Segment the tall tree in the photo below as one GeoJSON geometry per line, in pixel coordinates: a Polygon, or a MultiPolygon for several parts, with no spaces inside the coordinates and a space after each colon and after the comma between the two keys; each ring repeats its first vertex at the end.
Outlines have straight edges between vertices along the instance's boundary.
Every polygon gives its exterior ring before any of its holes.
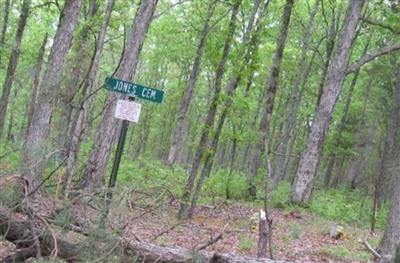
{"type": "MultiPolygon", "coordinates": [[[[5,0],[4,6],[3,23],[0,38],[0,50],[4,49],[5,42],[6,38],[6,35],[8,27],[8,22],[9,16],[10,4],[11,0],[5,0]]],[[[2,66],[2,54],[0,51],[0,69],[2,66]]]]}
{"type": "Polygon", "coordinates": [[[301,54],[297,67],[294,80],[292,85],[291,94],[291,101],[288,106],[289,106],[287,121],[282,142],[280,149],[281,154],[277,158],[276,163],[277,163],[275,172],[274,173],[274,182],[273,186],[276,187],[281,179],[284,178],[285,164],[288,157],[289,151],[288,152],[290,141],[292,140],[294,133],[294,128],[296,121],[297,113],[300,105],[301,97],[301,92],[300,88],[304,74],[306,70],[306,62],[307,56],[309,49],[309,45],[311,38],[313,30],[314,23],[314,19],[317,13],[320,4],[320,0],[317,0],[314,5],[313,9],[310,14],[302,41],[301,54]]]}
{"type": "Polygon", "coordinates": [[[0,140],[1,142],[2,133],[4,126],[8,103],[9,98],[11,89],[15,75],[16,68],[18,63],[20,53],[20,49],[23,35],[29,14],[30,4],[31,6],[31,0],[24,0],[22,3],[20,17],[18,23],[16,34],[14,42],[13,49],[10,56],[8,65],[7,74],[3,84],[2,95],[0,99],[0,140]]]}
{"type": "MultiPolygon", "coordinates": [[[[207,152],[203,155],[204,165],[194,191],[189,212],[189,216],[192,217],[195,207],[200,196],[201,189],[206,179],[210,176],[218,146],[223,127],[233,102],[232,99],[238,86],[251,59],[253,59],[259,44],[259,38],[262,28],[262,20],[264,17],[265,13],[270,1],[266,0],[262,5],[258,14],[253,12],[246,30],[241,48],[241,54],[240,59],[238,62],[239,66],[234,71],[228,82],[225,90],[227,97],[223,103],[221,113],[216,123],[217,127],[215,131],[212,140],[210,140],[207,152]],[[257,14],[258,18],[256,24],[253,23],[257,14]],[[253,33],[253,28],[257,29],[253,33]]],[[[213,110],[214,104],[210,104],[209,112],[213,110]]],[[[211,126],[215,126],[213,122],[211,126]]]]}
{"type": "Polygon", "coordinates": [[[209,6],[205,20],[203,29],[201,33],[199,42],[193,64],[189,79],[183,96],[181,100],[177,118],[174,131],[172,135],[172,141],[168,155],[167,162],[169,165],[174,164],[180,152],[182,144],[181,142],[185,136],[184,134],[185,130],[183,128],[185,124],[185,117],[189,108],[192,99],[195,86],[199,75],[201,70],[201,61],[206,41],[206,39],[210,29],[210,21],[213,15],[217,2],[216,0],[212,0],[209,6]]]}
{"type": "MultiPolygon", "coordinates": [[[[101,122],[97,129],[93,145],[87,164],[84,171],[81,187],[87,191],[91,191],[103,185],[104,181],[105,171],[111,150],[112,143],[115,131],[117,126],[117,122],[114,117],[114,112],[117,95],[114,93],[109,93],[106,100],[103,110],[101,122]]],[[[145,0],[140,3],[132,25],[122,57],[117,70],[114,76],[117,78],[129,81],[134,77],[139,58],[144,41],[155,11],[158,0],[145,0]]]]}
{"type": "Polygon", "coordinates": [[[60,15],[60,19],[49,57],[48,64],[42,80],[39,87],[37,102],[29,129],[28,135],[26,139],[26,145],[23,154],[23,172],[29,184],[30,191],[37,188],[41,181],[42,175],[43,163],[41,151],[47,146],[47,140],[49,135],[51,118],[53,113],[55,101],[58,94],[58,89],[64,68],[66,56],[70,48],[73,36],[73,32],[78,20],[79,15],[82,5],[83,0],[71,0],[65,2],[65,5],[60,15]]]}
{"type": "MultiPolygon", "coordinates": [[[[58,122],[58,127],[57,142],[60,148],[68,149],[70,144],[69,135],[69,130],[73,109],[73,101],[81,86],[82,79],[90,66],[89,51],[88,53],[89,48],[91,28],[93,23],[91,23],[98,9],[98,5],[97,0],[90,0],[88,9],[85,15],[85,22],[76,40],[76,44],[73,44],[71,50],[76,49],[72,63],[72,68],[67,81],[66,85],[61,87],[60,92],[60,97],[57,103],[57,108],[61,108],[61,113],[58,122]]],[[[64,157],[67,155],[67,151],[62,151],[60,156],[64,157]]]]}
{"type": "MultiPolygon", "coordinates": [[[[358,68],[354,73],[349,89],[348,93],[346,97],[345,104],[341,119],[339,124],[337,128],[337,134],[335,138],[334,139],[333,146],[334,150],[336,148],[340,145],[340,139],[348,121],[348,116],[352,99],[353,97],[353,92],[357,82],[360,72],[360,68],[358,68]]],[[[334,155],[331,155],[328,161],[326,174],[325,175],[324,183],[325,187],[329,187],[330,185],[332,172],[336,159],[334,155]]],[[[367,41],[364,47],[363,54],[364,55],[367,53],[369,44],[370,44],[371,36],[369,36],[367,41]]]]}
{"type": "Polygon", "coordinates": [[[37,100],[38,88],[40,80],[41,73],[45,50],[47,42],[48,36],[48,34],[46,33],[41,46],[39,50],[38,54],[34,68],[34,75],[32,81],[32,87],[30,95],[30,99],[28,108],[27,113],[27,118],[26,133],[26,137],[29,131],[29,127],[33,117],[34,109],[37,100]]]}
{"type": "Polygon", "coordinates": [[[80,106],[73,118],[71,123],[70,138],[67,150],[67,175],[65,178],[65,186],[67,193],[70,186],[70,182],[75,174],[77,167],[77,158],[81,141],[82,141],[85,115],[85,110],[97,73],[103,48],[108,25],[110,21],[111,15],[115,1],[116,0],[108,0],[107,6],[99,34],[97,40],[94,55],[90,67],[89,71],[83,83],[83,86],[81,92],[81,96],[82,98],[79,104],[80,106]]]}
{"type": "Polygon", "coordinates": [[[249,180],[248,193],[251,198],[256,198],[256,193],[253,179],[257,174],[261,161],[261,157],[265,154],[269,154],[266,150],[265,146],[269,138],[269,129],[271,116],[273,112],[275,99],[278,86],[279,74],[287,38],[291,15],[294,3],[294,0],[287,0],[285,4],[280,26],[278,40],[277,38],[276,48],[273,57],[272,65],[269,71],[269,75],[265,81],[265,106],[261,121],[259,130],[261,135],[259,141],[256,146],[255,153],[254,151],[251,167],[251,174],[249,180]]]}
{"type": "Polygon", "coordinates": [[[199,143],[197,147],[192,165],[190,171],[189,176],[187,177],[178,215],[179,219],[186,219],[190,217],[190,208],[189,203],[192,192],[197,175],[199,167],[204,156],[208,142],[208,136],[215,119],[220,96],[222,89],[222,82],[225,70],[225,66],[230,52],[232,42],[235,35],[237,16],[241,2],[241,0],[236,0],[232,10],[230,21],[228,27],[228,31],[223,50],[222,55],[217,68],[213,85],[213,96],[211,100],[211,104],[206,117],[205,121],[203,125],[199,143]]]}
{"type": "Polygon", "coordinates": [[[400,213],[400,165],[399,167],[400,159],[400,135],[399,131],[400,125],[399,118],[400,120],[400,65],[398,63],[396,75],[396,84],[393,99],[392,109],[390,119],[389,132],[388,136],[392,138],[389,140],[396,143],[395,151],[392,151],[392,155],[391,158],[395,167],[395,172],[393,180],[391,180],[393,187],[393,192],[390,193],[392,197],[390,210],[383,238],[382,239],[380,248],[381,252],[381,258],[378,263],[386,263],[399,262],[400,258],[400,219],[399,221],[400,213]]]}
{"type": "Polygon", "coordinates": [[[313,181],[321,155],[333,110],[341,91],[346,74],[347,65],[352,44],[356,35],[356,30],[358,22],[361,16],[361,12],[365,1],[361,0],[350,0],[341,34],[336,48],[336,52],[331,61],[318,108],[311,126],[311,131],[304,151],[301,157],[294,184],[292,188],[291,197],[291,202],[299,204],[308,202],[313,188],[313,181]]]}

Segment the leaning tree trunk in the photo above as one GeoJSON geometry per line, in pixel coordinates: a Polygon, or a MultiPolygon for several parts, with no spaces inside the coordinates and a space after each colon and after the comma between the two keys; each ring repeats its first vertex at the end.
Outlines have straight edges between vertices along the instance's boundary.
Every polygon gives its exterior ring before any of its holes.
{"type": "Polygon", "coordinates": [[[379,263],[385,263],[400,262],[400,187],[400,150],[398,146],[400,138],[399,130],[400,126],[399,122],[400,116],[400,63],[397,67],[396,82],[396,86],[393,98],[393,104],[390,119],[390,123],[392,123],[389,128],[389,135],[392,141],[397,141],[396,150],[392,152],[392,156],[395,161],[395,175],[392,182],[394,187],[392,194],[391,206],[384,234],[381,243],[381,258],[379,263]]]}
{"type": "Polygon", "coordinates": [[[251,168],[251,173],[248,186],[248,193],[251,198],[255,198],[256,193],[253,178],[256,176],[261,163],[261,157],[265,151],[265,146],[269,137],[269,132],[270,120],[273,110],[276,93],[278,86],[278,82],[283,53],[285,48],[289,25],[294,2],[293,0],[287,0],[285,5],[283,14],[281,19],[280,32],[277,42],[272,64],[269,74],[265,84],[266,99],[265,103],[266,107],[263,113],[260,125],[260,141],[258,142],[253,156],[251,168]]]}
{"type": "MultiPolygon", "coordinates": [[[[348,119],[348,115],[353,95],[353,92],[357,82],[360,71],[359,67],[354,73],[353,80],[352,78],[347,96],[346,95],[345,105],[340,122],[337,129],[337,135],[334,139],[333,144],[333,149],[335,149],[340,146],[340,140],[343,132],[346,126],[348,119]]],[[[336,158],[333,154],[329,158],[329,159],[327,167],[328,167],[326,174],[325,173],[324,185],[327,189],[330,186],[331,178],[334,165],[336,158]]],[[[369,44],[371,37],[369,37],[364,47],[363,54],[364,55],[366,54],[369,46],[369,44]]]]}
{"type": "Polygon", "coordinates": [[[228,28],[228,34],[225,40],[223,52],[216,72],[213,89],[214,87],[213,97],[201,132],[200,141],[196,150],[190,173],[186,181],[185,186],[180,205],[180,209],[177,216],[181,219],[187,219],[190,215],[189,202],[200,163],[205,153],[208,142],[208,136],[217,112],[218,103],[221,92],[222,80],[224,73],[226,64],[235,32],[237,16],[241,2],[241,0],[236,0],[233,9],[228,28]]]}
{"type": "Polygon", "coordinates": [[[291,91],[291,100],[288,106],[289,107],[286,126],[284,132],[282,144],[279,148],[281,154],[277,156],[276,163],[276,169],[274,173],[274,178],[273,187],[276,188],[284,176],[283,174],[286,161],[289,157],[288,156],[288,151],[289,145],[294,133],[294,128],[296,121],[297,113],[300,105],[301,97],[301,92],[300,88],[305,69],[307,54],[309,49],[309,45],[313,31],[314,19],[319,7],[320,0],[317,0],[314,5],[312,12],[310,14],[305,33],[302,40],[301,54],[299,62],[297,66],[296,72],[291,91]]]}
{"type": "MultiPolygon", "coordinates": [[[[3,18],[3,23],[0,38],[0,49],[4,49],[5,42],[8,25],[9,12],[10,8],[10,4],[11,0],[5,0],[3,18]]],[[[0,68],[2,68],[1,53],[0,55],[0,68]]]]}
{"type": "Polygon", "coordinates": [[[292,189],[291,198],[291,202],[299,204],[308,202],[313,188],[313,181],[319,162],[332,113],[342,89],[343,83],[345,76],[351,47],[356,35],[356,28],[361,15],[361,12],[364,2],[363,0],[349,0],[347,13],[341,35],[336,49],[336,53],[331,62],[318,108],[314,118],[306,147],[302,155],[296,177],[292,189]]]}
{"type": "Polygon", "coordinates": [[[40,159],[43,157],[42,151],[47,147],[46,142],[49,136],[51,119],[58,90],[64,68],[65,60],[71,44],[74,29],[77,23],[83,0],[72,0],[66,2],[63,10],[61,14],[56,34],[54,38],[46,70],[43,78],[39,87],[38,99],[30,126],[28,135],[26,141],[26,146],[23,152],[23,173],[29,182],[30,191],[37,188],[41,182],[42,176],[43,160],[40,159]]]}
{"type": "Polygon", "coordinates": [[[18,23],[13,49],[10,56],[8,66],[7,73],[3,84],[2,95],[0,99],[0,140],[1,142],[2,132],[4,127],[6,114],[7,110],[9,97],[14,78],[17,65],[19,59],[20,51],[21,44],[24,31],[27,21],[29,15],[29,11],[31,3],[31,0],[23,0],[22,4],[20,17],[18,23]]]}
{"type": "Polygon", "coordinates": [[[198,77],[200,73],[201,65],[201,61],[205,45],[206,39],[208,35],[210,28],[209,24],[214,12],[217,2],[218,1],[212,0],[212,3],[210,3],[207,15],[202,32],[200,36],[200,39],[193,64],[191,73],[183,96],[181,100],[175,127],[172,137],[172,142],[169,151],[167,159],[167,163],[170,165],[174,164],[177,158],[180,153],[180,149],[182,145],[183,136],[185,121],[185,117],[189,108],[193,95],[194,90],[198,77]]]}
{"type": "MultiPolygon", "coordinates": [[[[114,93],[110,92],[107,97],[103,110],[102,119],[97,129],[92,149],[84,171],[81,187],[87,191],[91,191],[102,186],[104,182],[105,172],[111,149],[113,139],[117,124],[114,114],[115,104],[118,96],[114,93]]],[[[158,0],[147,0],[141,2],[133,21],[132,28],[129,34],[124,52],[118,68],[115,74],[116,78],[129,81],[134,77],[141,50],[154,13],[157,5],[158,0]]]]}
{"type": "Polygon", "coordinates": [[[32,80],[32,89],[31,91],[29,104],[27,112],[27,123],[26,125],[25,140],[29,132],[29,127],[31,123],[37,99],[38,89],[42,67],[46,45],[47,44],[48,34],[46,33],[37,57],[34,69],[34,76],[32,80]]]}
{"type": "Polygon", "coordinates": [[[104,44],[104,42],[115,0],[108,0],[105,14],[97,40],[94,55],[90,67],[89,71],[83,83],[82,91],[81,92],[82,96],[79,108],[73,117],[71,124],[71,136],[69,145],[67,149],[67,174],[64,181],[64,186],[67,195],[71,185],[71,181],[76,173],[77,167],[77,159],[81,142],[83,138],[84,121],[85,117],[85,110],[90,94],[93,85],[96,77],[99,66],[100,59],[104,44]]]}

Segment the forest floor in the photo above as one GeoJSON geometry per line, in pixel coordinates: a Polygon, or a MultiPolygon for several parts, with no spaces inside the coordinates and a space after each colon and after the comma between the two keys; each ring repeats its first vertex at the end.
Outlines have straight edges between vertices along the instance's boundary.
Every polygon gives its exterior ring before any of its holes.
{"type": "MultiPolygon", "coordinates": [[[[192,220],[184,221],[177,221],[178,203],[175,199],[168,202],[149,205],[142,199],[131,200],[130,207],[130,213],[123,213],[124,217],[118,219],[123,225],[123,232],[124,238],[141,240],[165,246],[178,246],[190,249],[194,249],[206,243],[223,232],[223,238],[213,245],[206,248],[211,251],[256,256],[257,249],[258,229],[251,218],[258,214],[258,210],[252,203],[232,204],[225,202],[212,206],[199,206],[196,210],[192,220]]],[[[294,262],[372,262],[373,258],[371,254],[360,241],[366,239],[374,248],[378,243],[381,234],[371,235],[368,230],[354,225],[344,225],[346,235],[340,240],[331,239],[329,235],[330,228],[335,222],[327,220],[311,213],[305,209],[293,208],[291,209],[273,209],[271,215],[273,223],[273,240],[274,254],[277,259],[286,260],[294,262]]],[[[113,214],[118,214],[117,207],[113,214]]]]}

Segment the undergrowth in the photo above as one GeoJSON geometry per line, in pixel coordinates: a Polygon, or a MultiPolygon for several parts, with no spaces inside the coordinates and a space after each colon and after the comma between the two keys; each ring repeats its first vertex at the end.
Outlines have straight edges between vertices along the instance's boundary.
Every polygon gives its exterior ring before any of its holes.
{"type": "MultiPolygon", "coordinates": [[[[364,195],[356,191],[351,191],[344,189],[326,189],[322,190],[314,190],[310,204],[305,210],[322,217],[326,219],[345,224],[356,224],[364,227],[370,224],[372,207],[372,198],[364,195]]],[[[167,166],[160,161],[151,160],[143,158],[135,161],[122,161],[119,176],[119,182],[127,186],[131,184],[138,188],[145,189],[157,187],[162,187],[169,190],[179,197],[181,194],[186,179],[187,173],[183,168],[175,166],[171,167],[167,166]]],[[[229,190],[231,200],[247,202],[247,187],[245,174],[237,172],[230,174],[228,170],[220,169],[213,173],[203,186],[200,203],[205,204],[215,203],[217,201],[226,201],[227,187],[229,190]]],[[[282,182],[276,190],[270,192],[269,196],[270,198],[269,203],[272,208],[289,210],[298,209],[302,210],[303,208],[294,207],[290,203],[289,197],[291,186],[288,182],[282,182]]],[[[383,229],[385,224],[388,209],[385,205],[377,214],[377,218],[376,225],[378,229],[383,229]]],[[[259,188],[257,200],[250,202],[257,206],[262,205],[263,190],[261,178],[256,178],[257,184],[259,188]]]]}

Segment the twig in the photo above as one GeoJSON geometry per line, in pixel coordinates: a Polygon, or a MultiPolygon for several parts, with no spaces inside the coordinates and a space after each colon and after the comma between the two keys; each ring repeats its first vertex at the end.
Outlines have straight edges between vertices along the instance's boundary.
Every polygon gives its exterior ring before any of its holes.
{"type": "Polygon", "coordinates": [[[57,257],[58,253],[58,249],[57,240],[56,236],[54,232],[47,221],[41,216],[36,214],[35,216],[38,218],[46,225],[50,232],[52,236],[54,244],[54,247],[50,254],[53,258],[54,260],[57,257]]]}
{"type": "Polygon", "coordinates": [[[176,224],[161,232],[154,237],[152,238],[151,242],[153,242],[159,237],[165,234],[166,234],[174,229],[178,226],[182,224],[182,222],[180,222],[176,224]]]}
{"type": "Polygon", "coordinates": [[[225,230],[228,225],[228,222],[224,227],[222,231],[219,235],[214,238],[210,238],[210,240],[206,243],[197,247],[195,250],[195,251],[199,251],[203,250],[208,247],[216,243],[221,239],[222,239],[223,235],[225,232],[225,230]]]}
{"type": "Polygon", "coordinates": [[[364,244],[367,249],[368,250],[377,258],[381,258],[381,255],[374,249],[372,247],[367,241],[365,238],[364,240],[360,241],[363,245],[364,244]]]}
{"type": "Polygon", "coordinates": [[[43,179],[37,187],[26,195],[26,197],[29,197],[35,193],[46,181],[50,179],[53,174],[62,166],[67,159],[68,158],[64,158],[62,162],[52,171],[49,173],[47,177],[43,179]]]}

